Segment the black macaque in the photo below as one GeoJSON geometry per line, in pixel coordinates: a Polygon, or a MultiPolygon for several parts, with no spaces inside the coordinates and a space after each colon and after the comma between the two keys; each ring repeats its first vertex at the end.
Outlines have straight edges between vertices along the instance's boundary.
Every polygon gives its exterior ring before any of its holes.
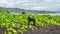
{"type": "Polygon", "coordinates": [[[32,18],[28,16],[28,27],[30,24],[30,22],[33,22],[33,25],[36,26],[35,23],[35,19],[32,18]]]}

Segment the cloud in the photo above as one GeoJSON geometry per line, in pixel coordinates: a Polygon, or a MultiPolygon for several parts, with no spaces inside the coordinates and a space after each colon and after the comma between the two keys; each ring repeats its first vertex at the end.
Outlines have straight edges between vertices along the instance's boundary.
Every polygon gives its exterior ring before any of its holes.
{"type": "Polygon", "coordinates": [[[53,0],[44,0],[44,2],[51,2],[53,0]]]}
{"type": "Polygon", "coordinates": [[[15,7],[20,8],[27,9],[40,10],[56,10],[60,9],[60,0],[0,0],[0,6],[9,7],[15,7]]]}
{"type": "Polygon", "coordinates": [[[13,0],[7,1],[9,0],[0,0],[0,6],[3,7],[1,6],[8,7],[13,7],[15,3],[13,2],[9,2],[13,0]]]}
{"type": "Polygon", "coordinates": [[[47,7],[38,6],[40,7],[32,7],[32,9],[39,10],[43,10],[47,7]]]}
{"type": "Polygon", "coordinates": [[[3,1],[5,0],[0,0],[0,3],[7,3],[7,0],[3,1]]]}

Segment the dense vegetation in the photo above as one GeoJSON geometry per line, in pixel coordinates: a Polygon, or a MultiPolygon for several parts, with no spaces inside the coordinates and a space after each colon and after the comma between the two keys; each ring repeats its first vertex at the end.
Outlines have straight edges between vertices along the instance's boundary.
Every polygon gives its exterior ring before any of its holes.
{"type": "MultiPolygon", "coordinates": [[[[33,14],[35,15],[29,14],[19,14],[21,15],[10,14],[10,12],[8,11],[5,13],[0,10],[0,28],[5,28],[8,32],[8,34],[12,34],[15,33],[13,34],[17,34],[17,32],[21,32],[19,33],[23,34],[24,30],[25,32],[28,27],[28,23],[27,17],[30,16],[30,17],[35,19],[36,21],[36,25],[39,26],[37,25],[41,26],[45,26],[50,25],[60,26],[60,16],[56,16],[48,15],[41,15],[33,14]],[[12,32],[13,32],[13,33],[12,33],[12,32]]],[[[33,30],[34,29],[32,25],[32,23],[31,21],[31,26],[30,24],[29,28],[33,30]]],[[[6,31],[3,33],[6,34],[6,31]]]]}

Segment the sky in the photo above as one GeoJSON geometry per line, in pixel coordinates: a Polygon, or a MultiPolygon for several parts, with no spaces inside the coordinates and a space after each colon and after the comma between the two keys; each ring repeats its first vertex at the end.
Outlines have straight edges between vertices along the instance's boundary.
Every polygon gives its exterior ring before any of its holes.
{"type": "Polygon", "coordinates": [[[5,7],[9,8],[7,7],[12,8],[19,8],[29,10],[40,10],[53,11],[60,11],[60,0],[0,0],[0,7],[5,7]]]}

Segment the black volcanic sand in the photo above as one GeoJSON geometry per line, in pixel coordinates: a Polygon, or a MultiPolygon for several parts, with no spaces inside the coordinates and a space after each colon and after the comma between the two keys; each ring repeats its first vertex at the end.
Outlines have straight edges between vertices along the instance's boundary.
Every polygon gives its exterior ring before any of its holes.
{"type": "MultiPolygon", "coordinates": [[[[26,34],[60,34],[60,26],[54,26],[50,25],[46,27],[41,26],[37,26],[38,30],[34,29],[35,30],[32,30],[28,28],[25,30],[28,30],[23,33],[26,34]]],[[[4,28],[0,28],[0,34],[3,34],[4,28]]],[[[19,34],[19,33],[18,32],[18,34],[19,34]]]]}

